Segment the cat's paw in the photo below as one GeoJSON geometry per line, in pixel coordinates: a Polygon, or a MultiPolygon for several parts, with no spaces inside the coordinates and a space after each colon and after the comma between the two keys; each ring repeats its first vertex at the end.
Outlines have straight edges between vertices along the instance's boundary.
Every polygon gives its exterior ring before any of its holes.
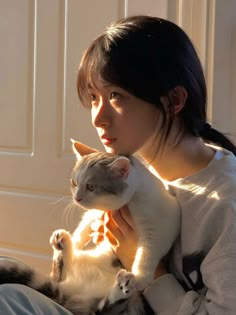
{"type": "Polygon", "coordinates": [[[72,245],[72,243],[71,234],[65,230],[64,229],[61,229],[54,231],[51,237],[50,238],[50,243],[52,247],[56,250],[60,250],[59,251],[63,250],[67,247],[72,245]]]}
{"type": "Polygon", "coordinates": [[[129,298],[136,291],[137,291],[136,287],[136,283],[135,276],[130,272],[125,271],[127,270],[121,269],[118,273],[114,284],[109,295],[100,302],[99,306],[99,310],[103,310],[108,306],[113,304],[120,300],[125,300],[129,298]]]}
{"type": "Polygon", "coordinates": [[[130,272],[128,272],[124,269],[121,269],[118,273],[116,277],[117,285],[121,291],[123,295],[128,297],[128,296],[132,295],[133,292],[136,291],[136,282],[134,274],[130,272]]]}

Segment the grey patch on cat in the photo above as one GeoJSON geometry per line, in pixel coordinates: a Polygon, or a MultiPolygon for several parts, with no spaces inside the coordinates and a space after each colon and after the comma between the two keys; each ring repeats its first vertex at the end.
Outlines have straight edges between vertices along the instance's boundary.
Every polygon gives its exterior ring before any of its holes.
{"type": "Polygon", "coordinates": [[[143,314],[151,315],[155,315],[154,311],[152,309],[144,297],[140,292],[138,295],[139,299],[138,300],[133,297],[125,299],[121,299],[112,304],[111,305],[107,299],[106,302],[103,308],[102,309],[95,312],[96,315],[119,315],[124,314],[129,315],[127,314],[145,315],[143,314]],[[137,305],[137,301],[139,301],[139,305],[137,305]],[[133,307],[135,303],[136,307],[133,307]]]}
{"type": "Polygon", "coordinates": [[[28,285],[31,283],[34,273],[34,272],[28,269],[29,270],[21,270],[17,267],[13,267],[7,268],[1,267],[0,274],[0,284],[9,283],[16,283],[24,285],[28,285]]]}
{"type": "Polygon", "coordinates": [[[143,295],[144,294],[140,294],[140,298],[141,297],[144,309],[144,314],[151,315],[155,315],[155,314],[149,303],[147,301],[143,295]]]}
{"type": "Polygon", "coordinates": [[[0,284],[11,283],[15,283],[25,285],[37,290],[38,291],[52,299],[56,301],[60,300],[60,292],[57,286],[50,281],[46,282],[43,284],[38,286],[34,281],[35,272],[29,268],[26,269],[28,270],[22,270],[17,266],[13,266],[8,268],[1,267],[0,272],[0,284]]]}
{"type": "Polygon", "coordinates": [[[130,299],[121,299],[112,304],[110,304],[108,300],[106,302],[102,310],[99,310],[94,314],[99,315],[111,315],[126,314],[128,308],[129,300],[130,299]]]}
{"type": "Polygon", "coordinates": [[[58,262],[59,276],[58,282],[62,281],[62,276],[64,264],[63,258],[61,257],[60,257],[58,262]]]}
{"type": "MultiPolygon", "coordinates": [[[[99,195],[105,193],[117,195],[121,194],[127,187],[127,184],[122,178],[120,179],[114,176],[112,172],[109,168],[109,165],[117,159],[118,155],[115,155],[107,153],[96,152],[84,157],[76,165],[73,171],[76,175],[77,172],[79,175],[77,179],[79,185],[83,185],[90,184],[96,186],[94,193],[99,195]]],[[[73,173],[71,178],[74,178],[73,173]]]]}
{"type": "Polygon", "coordinates": [[[43,294],[52,299],[61,303],[62,303],[61,299],[61,295],[59,289],[53,285],[52,284],[49,280],[48,282],[44,283],[44,284],[37,288],[37,292],[38,291],[43,294]]]}

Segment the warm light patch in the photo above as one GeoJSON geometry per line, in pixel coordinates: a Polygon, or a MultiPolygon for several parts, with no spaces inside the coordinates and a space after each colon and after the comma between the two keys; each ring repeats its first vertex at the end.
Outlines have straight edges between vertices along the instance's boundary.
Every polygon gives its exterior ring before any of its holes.
{"type": "Polygon", "coordinates": [[[162,182],[166,190],[169,190],[169,182],[166,180],[162,178],[161,177],[158,173],[153,166],[149,165],[148,168],[151,173],[162,182]]]}
{"type": "Polygon", "coordinates": [[[135,258],[134,263],[132,267],[132,272],[134,275],[138,275],[139,274],[139,270],[140,262],[142,259],[143,253],[143,249],[142,247],[138,247],[138,249],[137,249],[135,258]]]}
{"type": "Polygon", "coordinates": [[[220,200],[218,193],[215,191],[214,191],[208,196],[211,198],[218,200],[220,200]]]}
{"type": "Polygon", "coordinates": [[[98,245],[92,249],[88,249],[79,252],[80,257],[84,256],[82,255],[85,254],[87,256],[93,257],[95,258],[105,254],[109,252],[111,249],[110,243],[106,240],[105,240],[98,245]]]}

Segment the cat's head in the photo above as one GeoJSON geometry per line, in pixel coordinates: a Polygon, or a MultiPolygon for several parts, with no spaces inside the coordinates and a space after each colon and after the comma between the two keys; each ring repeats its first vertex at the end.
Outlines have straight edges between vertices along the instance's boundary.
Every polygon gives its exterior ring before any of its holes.
{"type": "Polygon", "coordinates": [[[129,202],[132,196],[133,192],[132,186],[129,179],[132,167],[130,159],[124,156],[121,156],[109,153],[101,152],[97,151],[78,142],[72,140],[72,147],[77,159],[76,163],[71,175],[71,187],[73,199],[79,205],[86,209],[114,210],[118,209],[129,202]]]}

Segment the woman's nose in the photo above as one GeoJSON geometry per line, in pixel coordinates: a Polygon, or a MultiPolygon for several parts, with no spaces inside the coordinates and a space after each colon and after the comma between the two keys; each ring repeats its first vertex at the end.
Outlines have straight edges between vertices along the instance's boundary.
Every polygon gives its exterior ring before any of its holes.
{"type": "Polygon", "coordinates": [[[94,126],[94,127],[98,128],[99,127],[107,127],[110,123],[110,108],[109,102],[105,102],[105,101],[101,99],[97,107],[91,109],[93,110],[91,111],[92,117],[92,122],[94,126]]]}

